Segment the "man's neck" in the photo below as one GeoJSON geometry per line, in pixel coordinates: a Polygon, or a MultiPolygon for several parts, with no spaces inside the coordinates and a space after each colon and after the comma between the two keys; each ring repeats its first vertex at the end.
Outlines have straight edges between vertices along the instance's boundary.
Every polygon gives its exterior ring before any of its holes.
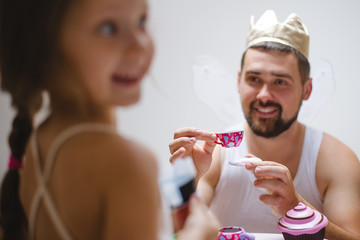
{"type": "Polygon", "coordinates": [[[276,137],[268,138],[261,137],[256,135],[251,129],[247,123],[245,125],[245,136],[248,148],[249,153],[261,158],[266,161],[274,161],[285,165],[290,168],[297,166],[300,159],[302,150],[303,142],[305,131],[305,126],[297,121],[295,121],[288,130],[285,131],[276,137]]]}

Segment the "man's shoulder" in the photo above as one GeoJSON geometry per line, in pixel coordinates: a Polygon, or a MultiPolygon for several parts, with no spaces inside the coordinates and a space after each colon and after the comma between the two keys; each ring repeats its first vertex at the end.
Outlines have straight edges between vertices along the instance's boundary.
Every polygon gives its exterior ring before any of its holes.
{"type": "Polygon", "coordinates": [[[307,134],[310,135],[310,138],[316,138],[321,139],[320,147],[319,152],[319,157],[324,156],[332,158],[339,156],[351,156],[356,157],[354,152],[348,146],[338,139],[331,135],[323,131],[307,125],[305,125],[306,127],[307,134]]]}
{"type": "Polygon", "coordinates": [[[334,179],[334,176],[342,176],[347,175],[354,171],[357,171],[359,163],[359,160],[354,152],[346,145],[342,142],[336,138],[326,133],[324,133],[323,139],[320,148],[317,160],[317,173],[322,176],[328,179],[334,179]]]}
{"type": "Polygon", "coordinates": [[[327,133],[324,133],[321,145],[319,152],[320,153],[325,156],[329,158],[342,157],[347,157],[356,158],[356,156],[354,152],[346,145],[341,141],[338,139],[327,133]]]}
{"type": "Polygon", "coordinates": [[[316,169],[317,183],[319,190],[323,196],[330,186],[342,186],[349,183],[353,182],[356,177],[353,176],[359,175],[359,161],[355,153],[347,146],[342,142],[336,138],[332,136],[327,133],[324,133],[317,159],[316,169]]]}

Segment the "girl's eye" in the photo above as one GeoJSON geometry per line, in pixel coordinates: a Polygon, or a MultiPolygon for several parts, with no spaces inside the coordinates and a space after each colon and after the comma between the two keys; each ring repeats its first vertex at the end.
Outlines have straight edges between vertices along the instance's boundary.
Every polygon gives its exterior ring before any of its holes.
{"type": "Polygon", "coordinates": [[[99,30],[100,34],[104,36],[112,36],[116,34],[117,32],[117,28],[115,24],[111,22],[107,22],[102,24],[101,23],[99,30]]]}
{"type": "Polygon", "coordinates": [[[138,26],[143,29],[144,28],[146,27],[147,19],[147,17],[145,13],[144,15],[142,15],[139,19],[138,26]]]}

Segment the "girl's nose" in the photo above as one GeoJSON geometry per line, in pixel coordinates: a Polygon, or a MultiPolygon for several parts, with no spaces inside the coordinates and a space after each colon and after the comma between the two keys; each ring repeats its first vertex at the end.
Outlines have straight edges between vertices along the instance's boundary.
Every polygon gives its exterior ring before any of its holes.
{"type": "Polygon", "coordinates": [[[153,47],[153,44],[150,37],[146,34],[141,32],[129,32],[128,34],[125,51],[128,56],[130,56],[144,53],[148,51],[152,51],[153,47]]]}

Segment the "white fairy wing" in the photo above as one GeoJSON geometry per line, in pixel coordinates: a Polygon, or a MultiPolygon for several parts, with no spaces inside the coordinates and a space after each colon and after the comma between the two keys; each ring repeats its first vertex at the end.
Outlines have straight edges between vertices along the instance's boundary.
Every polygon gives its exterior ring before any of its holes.
{"type": "Polygon", "coordinates": [[[211,108],[222,123],[227,125],[231,125],[243,120],[244,118],[240,103],[240,97],[237,91],[237,81],[236,72],[231,73],[223,63],[217,58],[210,56],[199,56],[194,59],[192,68],[193,72],[194,86],[196,96],[211,108]]]}
{"type": "Polygon", "coordinates": [[[308,100],[303,102],[301,109],[299,113],[299,121],[305,123],[309,123],[319,112],[322,107],[328,103],[330,99],[334,96],[335,90],[335,81],[334,81],[332,68],[329,62],[323,59],[318,60],[311,62],[311,72],[310,76],[313,78],[312,83],[313,87],[312,88],[312,92],[308,100]]]}
{"type": "MultiPolygon", "coordinates": [[[[237,90],[237,81],[236,72],[231,73],[222,61],[212,56],[199,56],[194,59],[192,67],[195,93],[197,97],[211,108],[222,123],[227,125],[231,125],[245,121],[240,103],[240,96],[237,90]]],[[[313,79],[313,86],[311,96],[307,101],[303,101],[302,106],[300,110],[298,120],[304,123],[309,123],[316,115],[323,106],[330,100],[334,93],[335,89],[335,85],[333,77],[331,65],[325,60],[318,60],[311,63],[311,76],[313,79]]]]}

